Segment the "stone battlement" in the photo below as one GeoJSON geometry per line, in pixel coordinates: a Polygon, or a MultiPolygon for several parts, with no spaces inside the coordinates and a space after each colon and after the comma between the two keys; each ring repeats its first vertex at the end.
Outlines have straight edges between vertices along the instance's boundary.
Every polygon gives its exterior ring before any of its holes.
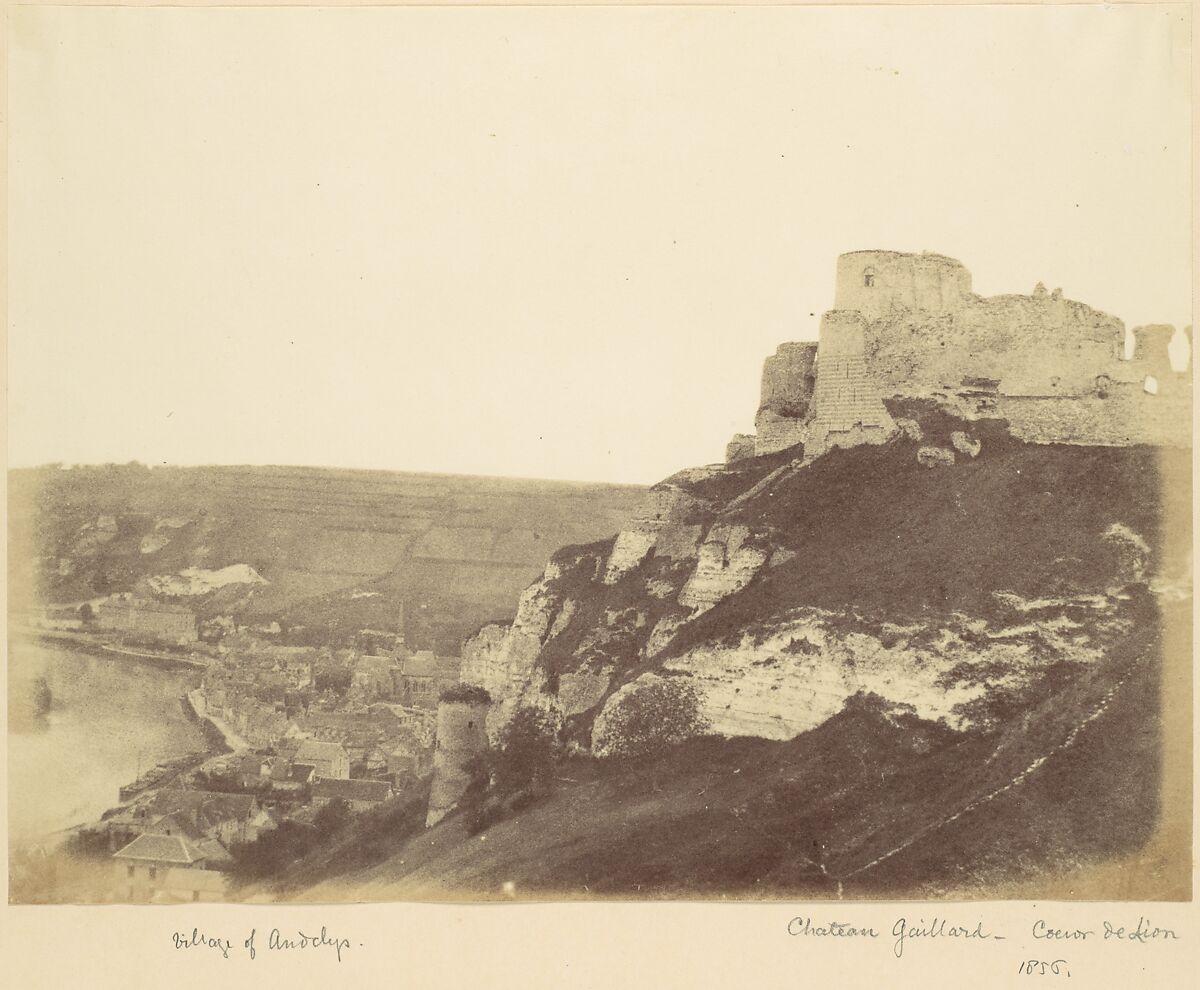
{"type": "Polygon", "coordinates": [[[1042,442],[1113,444],[1132,443],[1190,445],[1191,372],[1173,370],[1169,351],[1176,328],[1160,324],[1133,328],[1133,358],[1125,359],[1125,327],[1121,320],[1038,285],[1031,293],[981,297],[972,293],[970,272],[958,261],[938,254],[856,250],[838,257],[833,308],[822,316],[818,342],[784,343],[765,361],[755,437],[740,435],[728,450],[728,459],[773,452],[804,442],[806,457],[817,456],[830,447],[882,441],[896,430],[882,400],[893,397],[934,398],[962,410],[962,398],[974,395],[978,381],[991,382],[985,401],[968,401],[973,415],[1009,415],[1015,433],[1042,442]]]}

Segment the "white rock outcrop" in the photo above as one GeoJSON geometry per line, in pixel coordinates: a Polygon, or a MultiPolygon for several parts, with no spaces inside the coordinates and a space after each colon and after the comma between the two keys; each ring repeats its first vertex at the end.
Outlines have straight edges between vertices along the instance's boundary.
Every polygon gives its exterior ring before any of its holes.
{"type": "Polygon", "coordinates": [[[573,602],[561,599],[551,588],[551,583],[563,574],[560,566],[553,561],[548,564],[542,578],[522,593],[513,622],[508,626],[498,623],[488,624],[463,644],[460,681],[487,689],[493,700],[488,716],[488,734],[494,741],[525,698],[540,695],[544,676],[535,669],[535,662],[544,645],[564,629],[575,607],[573,602]]]}
{"type": "Polygon", "coordinates": [[[854,694],[867,691],[899,706],[909,706],[917,716],[961,730],[968,723],[957,707],[996,689],[1016,686],[1036,675],[1057,657],[1088,664],[1101,658],[1101,649],[1071,620],[1058,616],[1012,628],[999,628],[966,638],[958,629],[941,629],[936,637],[924,636],[915,647],[907,636],[838,631],[835,614],[807,609],[763,634],[745,637],[734,647],[706,643],[664,663],[663,670],[692,679],[712,731],[728,736],[753,736],[783,740],[814,728],[839,712],[854,694]]]}
{"type": "Polygon", "coordinates": [[[698,504],[697,500],[673,484],[663,483],[652,488],[630,522],[617,536],[603,576],[604,584],[614,584],[641,562],[664,534],[664,549],[670,556],[683,556],[689,552],[689,542],[693,548],[700,532],[681,525],[689,513],[698,504]]]}
{"type": "Polygon", "coordinates": [[[699,551],[695,570],[683,588],[678,599],[680,604],[698,611],[705,611],[727,596],[738,591],[750,582],[767,561],[768,553],[758,547],[747,545],[749,530],[746,526],[718,523],[711,528],[699,551]]]}
{"type": "Polygon", "coordinates": [[[159,575],[148,578],[147,582],[154,593],[174,597],[183,597],[201,595],[232,584],[263,585],[269,583],[249,565],[244,563],[231,565],[215,570],[193,567],[187,568],[175,575],[159,575]]]}

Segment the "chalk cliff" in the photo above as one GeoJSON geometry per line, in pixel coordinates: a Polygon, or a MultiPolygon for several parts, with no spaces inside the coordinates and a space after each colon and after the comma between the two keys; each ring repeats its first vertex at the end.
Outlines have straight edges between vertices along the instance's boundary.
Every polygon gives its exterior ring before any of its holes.
{"type": "Polygon", "coordinates": [[[578,744],[588,748],[615,709],[663,677],[692,685],[703,725],[722,735],[788,739],[819,726],[862,695],[957,732],[988,726],[1015,697],[1048,690],[1063,677],[1081,676],[1130,632],[1131,589],[1190,582],[1190,559],[1166,533],[1188,523],[1173,486],[1186,476],[1191,372],[1174,370],[1166,352],[1172,328],[1138,328],[1132,361],[1123,360],[1121,321],[1039,288],[1031,296],[975,297],[966,268],[942,256],[857,251],[839,259],[835,309],[822,318],[819,343],[785,344],[765,362],[755,438],[735,437],[727,464],[683,471],[654,487],[613,540],[561,551],[523,598],[512,626],[487,627],[465,644],[463,678],[486,687],[496,700],[488,726],[494,738],[521,705],[557,709],[578,744]]]}

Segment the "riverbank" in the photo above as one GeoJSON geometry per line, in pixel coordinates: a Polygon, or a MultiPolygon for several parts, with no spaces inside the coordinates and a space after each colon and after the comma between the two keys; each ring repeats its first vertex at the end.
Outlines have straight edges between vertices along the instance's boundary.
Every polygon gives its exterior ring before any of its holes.
{"type": "Polygon", "coordinates": [[[111,658],[123,658],[142,663],[151,664],[162,669],[191,670],[206,670],[209,662],[195,657],[186,657],[175,654],[138,650],[100,639],[90,633],[78,633],[67,630],[49,630],[26,627],[10,628],[10,639],[23,640],[42,645],[65,647],[95,656],[111,658]]]}
{"type": "Polygon", "coordinates": [[[243,750],[250,748],[250,744],[230,727],[226,722],[208,711],[206,696],[201,688],[196,688],[184,694],[185,708],[204,728],[206,736],[216,741],[213,748],[221,754],[243,750]]]}
{"type": "Polygon", "coordinates": [[[196,716],[185,696],[199,686],[200,672],[191,666],[123,657],[100,649],[100,643],[70,637],[29,635],[23,631],[10,642],[10,684],[18,690],[20,704],[10,705],[8,743],[9,841],[11,846],[57,847],[81,826],[98,823],[105,813],[155,788],[185,786],[194,772],[208,762],[226,757],[236,740],[196,716]],[[35,707],[24,698],[41,679],[52,697],[49,711],[40,718],[14,722],[12,715],[35,707]]]}

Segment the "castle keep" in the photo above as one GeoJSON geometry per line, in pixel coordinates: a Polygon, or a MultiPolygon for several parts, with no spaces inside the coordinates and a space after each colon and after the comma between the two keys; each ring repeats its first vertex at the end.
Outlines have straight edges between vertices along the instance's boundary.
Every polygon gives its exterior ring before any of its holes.
{"type": "Polygon", "coordinates": [[[486,723],[491,700],[487,691],[477,687],[463,685],[448,689],[442,693],[438,704],[432,782],[427,812],[426,827],[434,825],[454,809],[469,787],[476,769],[473,761],[487,750],[488,742],[486,723]]]}
{"type": "Polygon", "coordinates": [[[969,271],[958,261],[940,255],[858,250],[838,257],[834,308],[821,317],[818,342],[786,342],[765,362],[755,436],[735,435],[726,453],[729,460],[781,450],[803,442],[809,460],[833,447],[882,442],[899,429],[884,401],[893,398],[931,398],[962,417],[1006,419],[1013,434],[1028,441],[1107,445],[1190,445],[1191,370],[1173,370],[1167,350],[1176,328],[1159,325],[1134,328],[1134,356],[1125,360],[1125,326],[1120,320],[1037,285],[1030,295],[975,296],[969,271]]]}

